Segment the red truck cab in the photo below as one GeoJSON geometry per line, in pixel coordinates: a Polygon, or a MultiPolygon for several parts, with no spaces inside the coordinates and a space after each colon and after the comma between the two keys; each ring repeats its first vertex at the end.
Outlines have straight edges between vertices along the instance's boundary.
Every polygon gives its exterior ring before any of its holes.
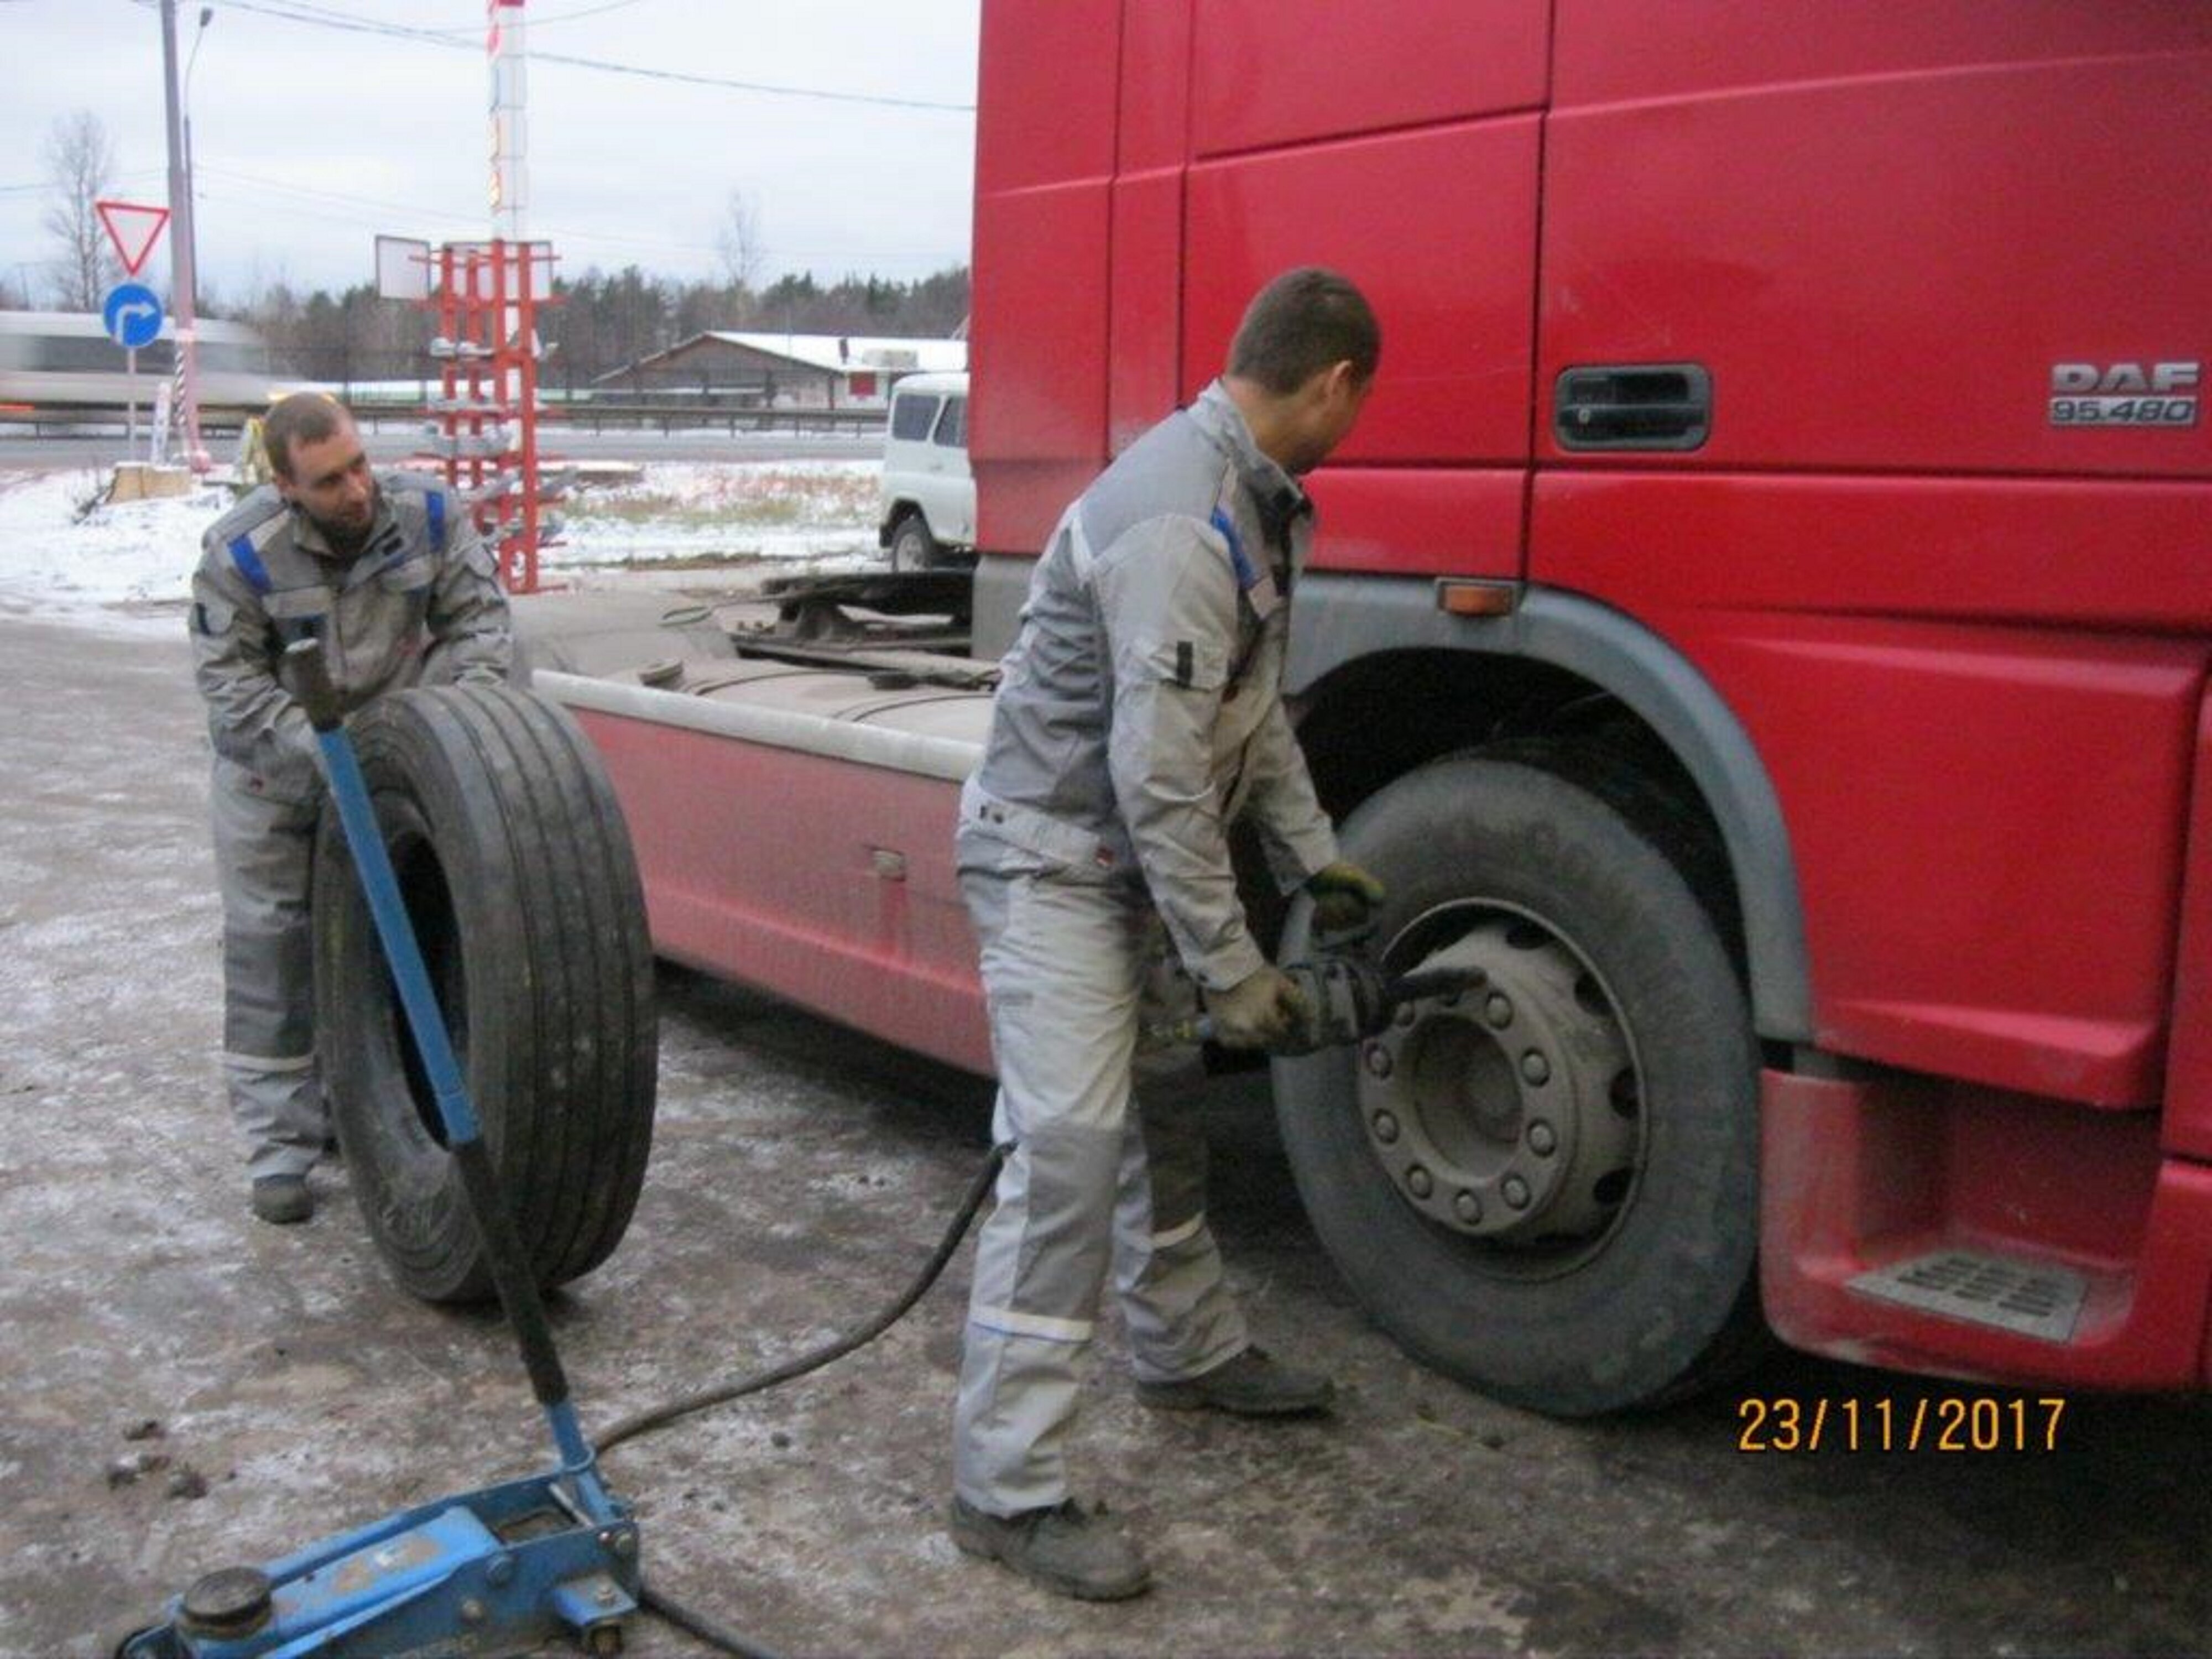
{"type": "MultiPolygon", "coordinates": [[[[1275,1066],[1284,1143],[1316,1231],[1367,1310],[1414,1354],[1500,1397],[1567,1414],[1658,1401],[1723,1376],[1771,1330],[1807,1350],[1895,1366],[2052,1386],[2203,1387],[2212,1281],[2212,442],[2201,411],[2212,307],[2212,9],[2154,0],[1940,0],[1890,8],[1826,0],[985,0],[980,94],[970,443],[980,503],[974,656],[1005,648],[1034,555],[1067,501],[1127,441],[1206,383],[1252,291],[1287,265],[1334,265],[1372,296],[1386,333],[1380,380],[1354,438],[1314,479],[1320,539],[1296,590],[1288,685],[1322,800],[1392,892],[1376,948],[1401,970],[1443,958],[1484,972],[1481,993],[1424,1005],[1370,1043],[1275,1066]]],[[[950,854],[956,795],[988,714],[981,671],[826,674],[720,655],[627,678],[548,677],[599,739],[635,835],[658,947],[956,1063],[988,1069],[985,1025],[950,854]]],[[[1283,959],[1307,946],[1297,907],[1266,924],[1283,959]]]]}
{"type": "MultiPolygon", "coordinates": [[[[1736,1352],[1747,1285],[1790,1343],[1855,1359],[2024,1382],[2201,1386],[2212,1260],[2212,449],[2200,406],[2212,326],[2212,13],[2142,0],[2092,7],[1954,0],[1906,8],[1734,0],[1000,0],[985,9],[978,149],[973,437],[984,548],[1018,556],[1111,453],[1214,373],[1243,300],[1285,265],[1335,265],[1373,297],[1387,337],[1380,383],[1353,440],[1315,480],[1321,538],[1296,601],[1291,689],[1323,799],[1378,858],[1461,857],[1469,891],[1407,929],[1517,921],[1605,1012],[1545,1024],[1543,1038],[1642,1076],[1628,1133],[1590,1101],[1561,1110],[1602,1149],[1564,1175],[1524,1144],[1548,1105],[1504,1080],[1522,1055],[1478,1019],[1427,1057],[1424,1131],[1354,1056],[1282,1066],[1285,1133],[1322,1237],[1371,1309],[1416,1351],[1500,1393],[1570,1411],[1666,1395],[1736,1352]],[[1499,837],[1540,833],[1546,783],[1661,851],[1706,920],[1741,997],[1654,957],[1635,969],[1565,902],[1595,840],[1550,849],[1559,893],[1504,892],[1499,837]],[[1681,1062],[1654,1018],[1747,1028],[1757,1085],[1717,1083],[1717,1052],[1681,1062]],[[1591,1179],[1626,1194],[1500,1225],[1501,1182],[1591,1179]],[[1638,972],[1688,973],[1694,1006],[1632,981],[1638,972]],[[1494,811],[1507,822],[1455,853],[1455,827],[1494,811]]],[[[980,648],[1006,635],[1024,564],[987,557],[978,581],[980,648]]]]}

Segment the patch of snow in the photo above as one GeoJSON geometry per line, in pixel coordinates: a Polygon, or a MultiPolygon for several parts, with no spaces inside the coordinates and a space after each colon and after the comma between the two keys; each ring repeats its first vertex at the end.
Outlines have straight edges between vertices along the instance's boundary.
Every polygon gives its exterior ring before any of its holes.
{"type": "MultiPolygon", "coordinates": [[[[556,581],[563,571],[599,574],[665,562],[805,561],[815,569],[860,569],[879,562],[875,528],[877,461],[868,460],[645,464],[635,483],[587,489],[551,509],[565,521],[559,542],[541,556],[541,569],[556,581]]],[[[209,485],[184,496],[94,506],[106,483],[106,469],[76,468],[40,471],[0,471],[0,619],[64,620],[113,633],[168,633],[180,629],[204,533],[233,502],[228,489],[209,485]]]]}
{"type": "Polygon", "coordinates": [[[101,494],[108,477],[105,470],[76,469],[36,473],[0,473],[0,617],[76,622],[115,632],[175,632],[199,555],[199,535],[230,503],[225,489],[203,489],[189,495],[97,507],[78,517],[81,509],[101,494]],[[154,614],[133,607],[165,606],[154,614]]]}

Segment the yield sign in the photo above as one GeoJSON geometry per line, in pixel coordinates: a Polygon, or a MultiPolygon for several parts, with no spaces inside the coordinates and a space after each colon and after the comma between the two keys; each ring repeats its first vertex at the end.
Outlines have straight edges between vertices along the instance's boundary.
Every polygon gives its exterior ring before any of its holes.
{"type": "Polygon", "coordinates": [[[167,208],[100,199],[94,204],[129,275],[137,275],[171,215],[167,208]]]}

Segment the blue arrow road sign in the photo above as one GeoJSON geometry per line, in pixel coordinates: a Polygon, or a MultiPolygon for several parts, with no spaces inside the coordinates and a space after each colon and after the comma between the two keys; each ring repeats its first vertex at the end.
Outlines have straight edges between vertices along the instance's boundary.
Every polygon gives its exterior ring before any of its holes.
{"type": "Polygon", "coordinates": [[[106,331],[118,344],[131,350],[148,345],[158,337],[164,319],[160,298],[143,283],[123,283],[112,289],[104,300],[102,313],[106,331]]]}

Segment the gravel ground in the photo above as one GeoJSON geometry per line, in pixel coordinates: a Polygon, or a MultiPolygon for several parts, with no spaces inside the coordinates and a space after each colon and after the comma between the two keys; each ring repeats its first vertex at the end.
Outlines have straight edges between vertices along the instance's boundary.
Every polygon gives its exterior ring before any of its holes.
{"type": "MultiPolygon", "coordinates": [[[[2212,1413],[2202,1400],[2072,1401],[2050,1454],[1744,1455],[1736,1449],[1746,1396],[1901,1401],[1975,1390],[1788,1359],[1725,1395],[1650,1417],[1565,1425],[1498,1407],[1415,1366],[1363,1322],[1304,1229],[1258,1091],[1230,1082],[1206,1090],[1219,1154],[1214,1217],[1263,1338],[1337,1375],[1346,1393],[1334,1422],[1260,1426],[1147,1414],[1130,1398],[1109,1325],[1078,1443],[1085,1480],[1146,1540],[1160,1583],[1145,1601],[1108,1609],[1062,1603],[956,1554],[939,1528],[966,1252],[921,1310],[865,1354],[766,1399],[722,1410],[611,1454],[610,1479],[641,1511],[648,1573],[662,1587],[790,1654],[1614,1655],[2185,1654],[2209,1647],[2212,1413]]],[[[407,1504],[529,1471],[543,1461],[541,1431],[502,1330],[489,1318],[418,1306],[390,1285],[348,1200],[343,1167],[316,1175],[324,1209],[305,1229],[252,1223],[216,1069],[220,973],[199,714],[178,634],[100,633],[0,621],[9,717],[0,723],[0,985],[10,1033],[0,1059],[0,1654],[79,1654],[212,1565],[268,1559],[407,1504]]],[[[587,1421],[600,1423],[815,1342],[884,1302],[925,1254],[984,1149],[987,1088],[736,988],[668,971],[655,1158],[635,1224],[611,1263],[556,1299],[555,1316],[587,1421]]],[[[702,1651],[665,1626],[640,1622],[632,1653],[702,1651]]]]}

